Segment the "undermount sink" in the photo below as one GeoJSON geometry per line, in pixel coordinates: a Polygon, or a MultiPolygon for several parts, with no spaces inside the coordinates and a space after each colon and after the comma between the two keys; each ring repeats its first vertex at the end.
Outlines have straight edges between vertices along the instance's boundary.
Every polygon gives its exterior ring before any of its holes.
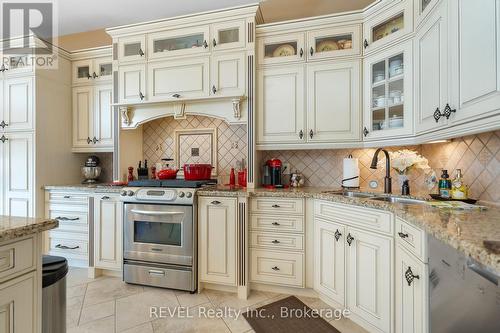
{"type": "Polygon", "coordinates": [[[425,204],[426,202],[425,200],[413,199],[409,198],[405,198],[390,196],[382,196],[380,197],[373,197],[369,199],[372,200],[387,202],[392,203],[411,204],[425,204]]]}
{"type": "Polygon", "coordinates": [[[361,192],[349,191],[326,191],[322,193],[326,193],[329,194],[340,195],[345,197],[362,198],[370,198],[374,197],[374,195],[370,193],[361,192]]]}

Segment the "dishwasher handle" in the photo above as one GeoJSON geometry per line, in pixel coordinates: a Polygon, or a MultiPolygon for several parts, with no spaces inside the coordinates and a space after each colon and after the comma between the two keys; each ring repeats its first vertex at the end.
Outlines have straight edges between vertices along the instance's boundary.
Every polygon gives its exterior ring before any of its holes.
{"type": "Polygon", "coordinates": [[[479,263],[473,259],[472,258],[468,258],[466,265],[468,269],[474,272],[490,282],[497,286],[498,286],[499,281],[499,277],[485,268],[479,263]]]}

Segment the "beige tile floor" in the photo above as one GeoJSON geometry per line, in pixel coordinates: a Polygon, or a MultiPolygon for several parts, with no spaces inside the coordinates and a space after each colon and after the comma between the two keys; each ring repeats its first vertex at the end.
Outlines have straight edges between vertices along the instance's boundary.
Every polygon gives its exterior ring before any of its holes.
{"type": "MultiPolygon", "coordinates": [[[[206,290],[199,294],[193,295],[183,292],[125,284],[119,278],[109,277],[101,277],[94,280],[87,278],[87,269],[71,268],[67,280],[67,333],[123,333],[204,332],[217,333],[221,332],[236,333],[254,332],[242,316],[236,319],[234,315],[221,316],[217,318],[208,318],[202,315],[196,315],[212,310],[256,308],[288,296],[274,293],[253,291],[248,300],[240,300],[234,294],[210,290],[206,290]],[[173,311],[180,306],[189,308],[191,319],[181,318],[172,313],[168,315],[167,307],[173,311]],[[165,307],[166,317],[158,318],[150,318],[150,309],[153,306],[165,307]]],[[[343,333],[364,333],[365,331],[349,319],[330,320],[335,327],[343,333]]],[[[299,297],[305,304],[314,309],[328,308],[327,304],[316,298],[299,297]]]]}

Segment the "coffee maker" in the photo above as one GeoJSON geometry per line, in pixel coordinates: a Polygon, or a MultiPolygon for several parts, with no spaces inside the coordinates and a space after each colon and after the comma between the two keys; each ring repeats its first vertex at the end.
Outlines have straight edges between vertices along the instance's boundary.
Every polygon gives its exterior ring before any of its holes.
{"type": "Polygon", "coordinates": [[[262,183],[265,188],[284,188],[282,177],[282,161],[278,159],[272,159],[267,161],[263,167],[263,178],[262,183]]]}

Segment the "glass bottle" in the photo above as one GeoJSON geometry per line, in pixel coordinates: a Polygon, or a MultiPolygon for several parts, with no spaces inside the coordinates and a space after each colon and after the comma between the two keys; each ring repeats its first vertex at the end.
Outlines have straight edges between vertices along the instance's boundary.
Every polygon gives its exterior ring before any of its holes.
{"type": "Polygon", "coordinates": [[[467,187],[464,183],[462,176],[462,174],[461,169],[457,169],[456,172],[455,178],[453,179],[452,184],[451,195],[452,199],[456,199],[460,200],[467,199],[468,195],[468,191],[467,187]]]}

